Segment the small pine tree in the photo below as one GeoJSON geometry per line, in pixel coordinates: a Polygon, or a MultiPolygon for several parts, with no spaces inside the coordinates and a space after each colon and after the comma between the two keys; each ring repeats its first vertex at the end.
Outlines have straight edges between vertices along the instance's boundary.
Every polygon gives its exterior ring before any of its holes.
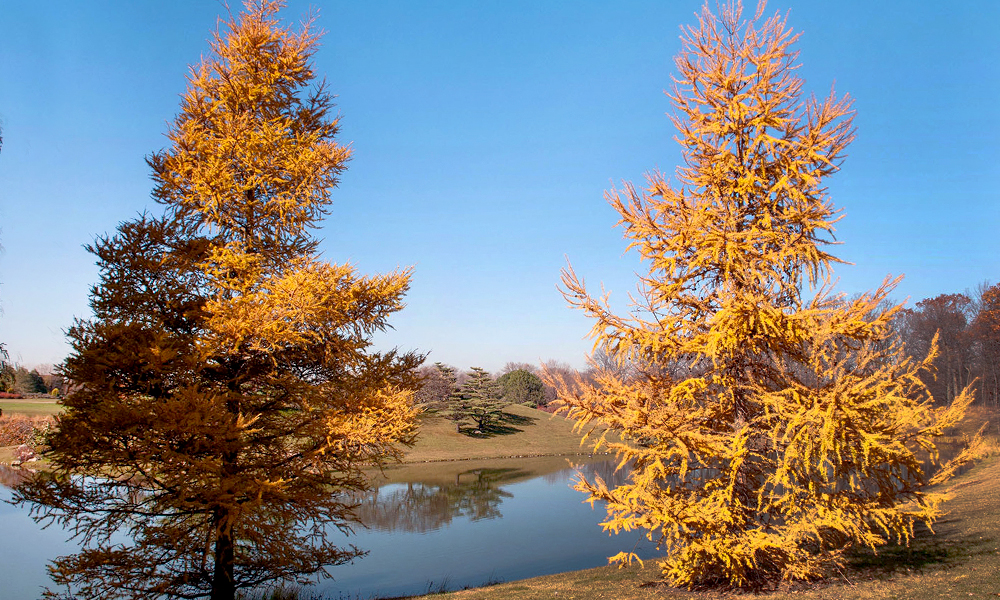
{"type": "Polygon", "coordinates": [[[458,389],[455,368],[437,361],[433,366],[424,366],[419,369],[418,374],[421,379],[420,387],[416,394],[416,401],[426,410],[441,410],[446,407],[448,398],[458,389]]]}
{"type": "MultiPolygon", "coordinates": [[[[592,297],[570,267],[562,274],[566,299],[594,319],[595,347],[607,350],[620,365],[633,364],[641,373],[627,378],[605,367],[593,385],[548,374],[561,388],[560,401],[582,431],[601,423],[607,430],[594,444],[614,449],[630,479],[614,489],[600,479],[579,481],[577,488],[607,505],[606,531],[644,529],[667,555],[658,563],[668,580],[683,586],[720,582],[751,588],[782,580],[820,577],[852,544],[874,548],[892,539],[908,541],[916,521],[930,523],[940,515],[941,494],[927,491],[975,453],[972,448],[935,472],[918,457],[923,450],[936,460],[935,439],[960,419],[973,394],[961,390],[950,407],[937,409],[918,374],[931,366],[935,350],[923,361],[909,360],[891,340],[891,322],[901,309],[878,310],[894,283],[849,301],[828,294],[830,267],[837,259],[825,251],[837,217],[823,180],[836,171],[853,136],[851,103],[835,97],[803,99],[792,44],[797,40],[779,15],[762,21],[763,1],[752,21],[743,21],[740,3],[729,2],[719,19],[705,6],[698,27],[685,29],[672,98],[684,157],[675,186],[658,173],[651,174],[644,192],[631,186],[608,194],[628,241],[649,268],[640,279],[638,309],[629,317],[615,314],[605,298],[592,297]]],[[[634,556],[623,552],[612,559],[628,563],[634,556]]]]}
{"type": "Polygon", "coordinates": [[[499,384],[492,378],[488,372],[479,367],[473,367],[467,380],[452,397],[448,411],[450,417],[458,423],[470,420],[478,431],[485,431],[503,419],[503,408],[508,404],[503,397],[503,391],[499,384]]]}

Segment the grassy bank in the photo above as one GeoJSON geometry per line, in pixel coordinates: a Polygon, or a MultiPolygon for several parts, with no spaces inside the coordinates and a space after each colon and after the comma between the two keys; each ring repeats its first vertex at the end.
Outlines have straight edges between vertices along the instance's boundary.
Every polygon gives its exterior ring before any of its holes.
{"type": "MultiPolygon", "coordinates": [[[[453,422],[431,414],[421,416],[419,435],[415,446],[406,451],[405,463],[545,456],[584,456],[589,454],[589,446],[580,446],[578,434],[572,432],[572,421],[539,410],[511,404],[506,410],[507,418],[497,427],[481,434],[457,433],[453,422]]],[[[60,412],[61,406],[56,400],[38,399],[2,399],[0,403],[4,415],[48,416],[60,412]]],[[[0,448],[0,462],[10,462],[13,448],[0,448]]],[[[559,464],[564,465],[566,460],[560,460],[559,464]]]]}
{"type": "Polygon", "coordinates": [[[481,435],[470,435],[456,432],[454,422],[431,414],[422,416],[419,435],[416,445],[406,453],[404,461],[408,463],[527,456],[572,455],[589,454],[589,446],[580,446],[580,436],[572,431],[573,422],[563,417],[519,405],[510,405],[505,410],[509,417],[498,427],[481,435]]]}

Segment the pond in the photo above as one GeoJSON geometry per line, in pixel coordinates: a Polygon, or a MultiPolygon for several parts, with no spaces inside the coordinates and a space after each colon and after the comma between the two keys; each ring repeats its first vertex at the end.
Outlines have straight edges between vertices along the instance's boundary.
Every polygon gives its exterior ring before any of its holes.
{"type": "MultiPolygon", "coordinates": [[[[332,599],[386,597],[466,587],[605,565],[607,557],[622,551],[634,551],[644,559],[656,555],[655,547],[637,532],[611,537],[597,525],[606,516],[602,506],[583,503],[584,495],[569,488],[578,470],[591,479],[597,473],[609,483],[619,480],[612,462],[600,460],[574,464],[562,457],[406,465],[386,471],[372,493],[360,499],[359,515],[366,526],[343,540],[370,552],[352,564],[329,568],[334,579],[321,580],[312,590],[332,599]]],[[[0,503],[0,531],[4,532],[5,543],[0,546],[0,600],[27,600],[37,598],[42,588],[50,584],[45,568],[48,560],[73,551],[63,532],[52,526],[44,531],[27,516],[27,510],[0,503]]],[[[0,473],[0,483],[12,484],[12,472],[0,473]]],[[[0,487],[0,500],[10,498],[10,490],[0,487]]]]}

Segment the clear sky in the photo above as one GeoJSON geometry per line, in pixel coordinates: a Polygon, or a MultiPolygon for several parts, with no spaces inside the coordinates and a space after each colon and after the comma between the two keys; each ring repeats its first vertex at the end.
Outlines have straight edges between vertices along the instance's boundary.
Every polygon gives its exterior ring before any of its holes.
{"type": "MultiPolygon", "coordinates": [[[[602,281],[621,306],[634,286],[638,260],[625,249],[602,191],[654,168],[672,173],[679,158],[663,90],[669,86],[681,25],[694,23],[701,0],[617,1],[293,1],[281,14],[294,23],[314,9],[326,34],[315,62],[337,96],[343,118],[342,139],[355,153],[320,235],[325,258],[373,273],[413,264],[415,271],[407,307],[393,319],[395,329],[377,343],[430,352],[429,360],[496,370],[508,361],[562,360],[579,367],[590,348],[588,319],[568,309],[556,286],[566,257],[596,290],[602,281]]],[[[217,0],[0,2],[0,112],[4,141],[0,159],[0,336],[15,361],[29,366],[60,361],[68,351],[63,332],[75,317],[88,317],[88,292],[98,273],[83,245],[146,209],[156,211],[145,156],[165,145],[166,122],[176,114],[188,67],[207,51],[207,38],[225,9],[217,0]]],[[[832,85],[855,98],[857,137],[842,171],[829,181],[833,199],[846,215],[838,226],[839,256],[855,264],[837,268],[838,288],[850,294],[876,287],[887,274],[906,274],[895,296],[914,301],[1000,279],[1000,34],[1000,1],[792,1],[770,2],[768,12],[791,9],[790,26],[804,33],[799,46],[807,89],[824,96],[832,85]]]]}

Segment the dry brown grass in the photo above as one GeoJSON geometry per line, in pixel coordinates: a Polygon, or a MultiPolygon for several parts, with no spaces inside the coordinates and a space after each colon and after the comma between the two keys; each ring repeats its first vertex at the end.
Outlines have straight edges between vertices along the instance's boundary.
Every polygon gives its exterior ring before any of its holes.
{"type": "Polygon", "coordinates": [[[54,419],[50,416],[31,416],[20,414],[13,414],[9,415],[5,413],[0,418],[0,447],[25,444],[32,445],[36,440],[39,434],[54,425],[54,419]]]}

